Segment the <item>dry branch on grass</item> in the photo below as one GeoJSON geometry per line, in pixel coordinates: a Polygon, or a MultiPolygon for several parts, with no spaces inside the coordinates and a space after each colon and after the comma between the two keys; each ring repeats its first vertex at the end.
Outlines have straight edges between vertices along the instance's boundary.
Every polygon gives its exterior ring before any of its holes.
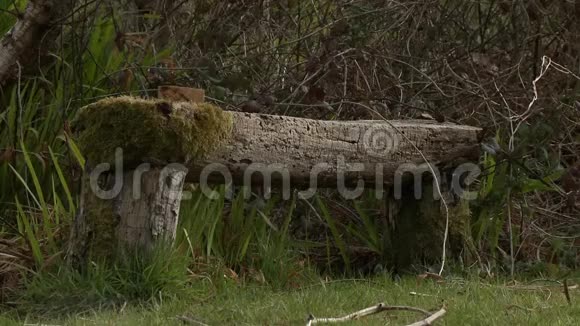
{"type": "Polygon", "coordinates": [[[421,313],[425,315],[424,319],[408,325],[406,326],[417,326],[430,325],[437,319],[443,316],[446,312],[445,308],[443,307],[439,310],[433,313],[427,311],[420,308],[405,306],[388,306],[383,303],[378,303],[380,304],[360,310],[342,317],[326,318],[315,318],[314,316],[310,315],[307,321],[307,326],[326,323],[337,323],[355,320],[371,315],[386,311],[412,311],[421,313]]]}

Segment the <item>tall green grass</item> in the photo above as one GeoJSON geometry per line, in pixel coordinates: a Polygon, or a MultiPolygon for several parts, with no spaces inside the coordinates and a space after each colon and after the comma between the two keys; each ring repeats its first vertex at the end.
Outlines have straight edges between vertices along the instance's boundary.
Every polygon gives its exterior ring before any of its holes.
{"type": "MultiPolygon", "coordinates": [[[[131,266],[121,264],[114,271],[105,271],[101,266],[93,266],[93,270],[83,275],[67,269],[63,260],[68,231],[78,207],[79,181],[85,161],[75,143],[69,124],[80,107],[119,90],[115,85],[116,74],[127,67],[138,69],[140,65],[150,66],[167,54],[168,50],[158,52],[130,48],[118,49],[115,40],[118,35],[115,23],[119,18],[103,12],[98,13],[88,25],[64,30],[60,44],[65,46],[49,49],[47,64],[3,88],[0,94],[0,238],[15,239],[22,252],[31,254],[33,259],[15,263],[21,265],[23,285],[25,290],[21,299],[29,304],[74,301],[88,293],[96,298],[88,299],[95,304],[97,296],[106,301],[117,296],[147,299],[162,290],[172,292],[163,284],[184,279],[187,274],[187,262],[172,270],[167,260],[175,259],[183,255],[159,255],[156,259],[133,261],[131,266]],[[79,30],[87,34],[79,36],[79,30]]],[[[5,10],[13,10],[14,1],[0,1],[0,31],[2,35],[14,22],[14,18],[5,10]]],[[[126,92],[139,91],[141,83],[134,82],[126,92]]],[[[26,3],[18,1],[17,5],[26,3]]]]}
{"type": "MultiPolygon", "coordinates": [[[[555,157],[558,153],[550,153],[546,143],[554,131],[548,124],[538,123],[538,127],[534,129],[526,127],[521,129],[515,136],[517,140],[517,145],[509,155],[502,151],[495,153],[485,153],[482,159],[483,174],[480,185],[477,199],[472,204],[473,217],[472,226],[474,238],[480,252],[488,254],[491,258],[488,263],[500,269],[510,269],[514,272],[514,255],[522,243],[519,235],[522,231],[520,226],[531,222],[533,216],[518,216],[519,223],[514,222],[513,206],[519,205],[521,211],[533,211],[527,204],[525,197],[531,194],[544,194],[562,192],[555,182],[562,177],[564,171],[555,157]],[[506,246],[500,243],[501,239],[507,239],[509,243],[509,249],[505,250],[506,246]]],[[[500,148],[507,148],[507,144],[503,143],[499,133],[495,138],[500,148]]]]}
{"type": "MultiPolygon", "coordinates": [[[[76,31],[65,31],[62,43],[69,46],[54,49],[50,56],[54,59],[38,73],[39,77],[24,78],[6,88],[0,96],[0,149],[4,159],[0,163],[0,236],[18,239],[20,245],[32,254],[34,266],[25,266],[27,271],[35,271],[24,276],[24,290],[17,300],[20,304],[39,308],[44,305],[57,309],[69,306],[114,305],[125,300],[150,300],[162,294],[179,293],[179,288],[187,288],[188,280],[200,259],[209,262],[214,272],[226,265],[240,275],[240,280],[265,282],[282,288],[302,277],[304,268],[299,262],[288,235],[295,200],[287,203],[287,213],[278,221],[271,221],[270,217],[279,201],[273,198],[263,206],[251,208],[240,193],[230,201],[225,201],[225,189],[221,188],[217,200],[209,199],[194,191],[193,199],[183,203],[179,233],[175,248],[146,259],[135,258],[119,262],[113,270],[94,263],[84,274],[67,268],[63,260],[68,229],[78,208],[79,180],[84,164],[84,159],[74,141],[69,125],[79,108],[86,104],[119,91],[147,94],[142,66],[151,66],[169,53],[170,49],[155,51],[145,49],[117,48],[115,41],[119,35],[116,29],[116,18],[107,14],[97,14],[87,26],[86,35],[77,35],[76,31]],[[124,69],[134,69],[135,80],[129,89],[119,89],[116,78],[124,69]]],[[[1,19],[0,31],[13,23],[14,19],[1,19]]],[[[0,8],[10,8],[12,2],[1,1],[0,8]]]]}
{"type": "Polygon", "coordinates": [[[0,0],[0,35],[3,35],[10,30],[16,21],[15,9],[22,11],[24,8],[25,1],[4,0],[0,0]]]}
{"type": "MultiPolygon", "coordinates": [[[[49,55],[53,60],[39,71],[39,77],[23,78],[6,87],[0,97],[0,177],[0,232],[7,236],[20,236],[35,254],[36,265],[42,265],[44,255],[52,256],[60,251],[60,242],[66,236],[61,232],[66,229],[76,210],[78,199],[78,181],[84,165],[84,160],[75,143],[68,125],[79,108],[97,99],[108,95],[113,87],[115,74],[128,65],[151,65],[162,56],[167,55],[167,51],[156,53],[132,49],[118,49],[114,41],[118,35],[115,29],[115,17],[102,13],[88,27],[86,37],[77,35],[73,30],[64,30],[63,42],[73,46],[52,49],[49,55]]],[[[7,10],[13,9],[11,1],[1,1],[0,8],[7,10]]],[[[10,19],[2,19],[0,29],[12,22],[10,19]]],[[[4,17],[9,13],[0,12],[4,17]]],[[[138,89],[136,85],[131,89],[138,89]]]]}
{"type": "Polygon", "coordinates": [[[295,198],[281,205],[286,208],[275,213],[274,208],[280,207],[279,198],[273,197],[261,205],[252,205],[246,200],[244,191],[239,191],[231,200],[225,201],[226,188],[222,186],[216,191],[217,199],[210,199],[197,189],[192,192],[192,199],[182,203],[179,229],[177,242],[188,246],[195,255],[202,257],[213,257],[222,260],[225,264],[244,276],[257,272],[264,275],[262,280],[276,286],[284,286],[304,272],[304,268],[298,265],[298,252],[293,249],[292,241],[289,237],[289,229],[296,202],[295,198]],[[283,214],[275,222],[270,218],[276,214],[283,214]]]}
{"type": "Polygon", "coordinates": [[[25,281],[25,290],[18,293],[12,300],[12,305],[16,307],[16,312],[34,316],[57,316],[65,314],[80,313],[92,309],[120,308],[128,304],[136,304],[150,307],[166,300],[202,297],[206,293],[200,293],[190,287],[190,283],[196,279],[186,272],[191,261],[191,257],[188,252],[182,252],[175,249],[158,247],[152,253],[144,254],[135,252],[128,256],[118,260],[112,269],[109,265],[94,263],[81,273],[64,265],[40,272],[25,281]]]}

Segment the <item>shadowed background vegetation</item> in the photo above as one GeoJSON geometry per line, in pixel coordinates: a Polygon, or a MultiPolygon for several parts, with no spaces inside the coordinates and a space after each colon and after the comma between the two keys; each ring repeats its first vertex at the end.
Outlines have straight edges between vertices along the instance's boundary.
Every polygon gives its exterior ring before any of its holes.
{"type": "MultiPolygon", "coordinates": [[[[226,199],[226,190],[218,187],[219,200],[206,199],[191,185],[193,196],[182,204],[177,244],[173,255],[160,255],[151,262],[136,260],[109,272],[96,267],[87,275],[78,275],[63,266],[63,248],[78,205],[79,181],[85,161],[68,126],[79,108],[109,95],[153,96],[158,85],[181,85],[206,89],[207,100],[229,110],[288,115],[321,119],[432,119],[484,127],[484,154],[479,162],[483,172],[475,187],[479,197],[471,204],[471,229],[478,258],[472,266],[456,262],[455,272],[478,272],[484,277],[513,272],[562,276],[580,265],[580,197],[580,3],[571,1],[324,1],[96,1],[70,1],[72,9],[55,20],[47,37],[0,90],[0,284],[2,304],[13,307],[56,305],[62,307],[82,296],[82,305],[118,305],[129,300],[173,295],[187,283],[201,278],[221,282],[256,282],[282,288],[296,287],[318,275],[371,274],[390,272],[385,268],[392,257],[384,239],[392,235],[384,202],[369,194],[352,202],[339,199],[331,190],[320,191],[313,200],[244,199],[238,192],[226,199]]],[[[7,33],[28,1],[0,0],[0,35],[7,33]]],[[[430,270],[431,266],[417,266],[418,271],[430,270]]]]}

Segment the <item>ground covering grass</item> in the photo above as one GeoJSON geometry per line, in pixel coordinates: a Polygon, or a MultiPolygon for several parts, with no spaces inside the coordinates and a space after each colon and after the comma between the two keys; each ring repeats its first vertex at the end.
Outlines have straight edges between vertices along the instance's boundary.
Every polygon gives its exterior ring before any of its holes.
{"type": "MultiPolygon", "coordinates": [[[[92,309],[74,313],[65,318],[44,317],[40,314],[18,316],[11,312],[0,318],[2,325],[42,324],[61,325],[171,325],[202,323],[209,325],[304,325],[309,314],[319,317],[338,317],[382,302],[388,305],[407,305],[433,311],[445,306],[448,312],[444,317],[437,321],[437,325],[576,325],[580,317],[579,292],[573,286],[570,290],[571,305],[567,301],[560,284],[543,280],[524,282],[483,281],[476,279],[468,280],[456,278],[448,278],[444,280],[425,280],[410,276],[394,280],[389,276],[381,276],[370,279],[360,280],[353,279],[320,281],[296,289],[286,290],[277,290],[267,286],[252,284],[240,284],[227,280],[220,284],[203,281],[196,282],[191,286],[189,296],[161,301],[157,300],[144,306],[136,305],[122,305],[115,309],[92,309]]],[[[421,319],[421,315],[409,312],[386,312],[348,323],[354,325],[405,325],[421,319]]]]}

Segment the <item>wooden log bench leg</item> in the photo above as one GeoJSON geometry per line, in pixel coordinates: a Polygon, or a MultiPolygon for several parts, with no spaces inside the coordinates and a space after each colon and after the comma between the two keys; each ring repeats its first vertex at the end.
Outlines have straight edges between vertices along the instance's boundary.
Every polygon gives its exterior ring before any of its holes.
{"type": "Polygon", "coordinates": [[[169,165],[163,168],[150,168],[147,163],[116,178],[114,173],[107,172],[103,173],[93,170],[87,171],[83,179],[80,209],[72,227],[68,250],[68,258],[74,267],[82,268],[90,261],[112,262],[124,255],[139,252],[149,253],[157,246],[171,245],[175,238],[184,181],[188,171],[179,165],[169,165]]]}
{"type": "Polygon", "coordinates": [[[450,176],[440,179],[439,187],[441,198],[432,181],[422,182],[419,199],[416,197],[414,185],[405,184],[400,195],[396,199],[392,197],[387,200],[393,208],[392,225],[390,232],[392,256],[392,264],[397,272],[409,271],[413,268],[428,266],[433,267],[441,265],[443,257],[443,245],[445,241],[446,258],[462,261],[467,264],[473,260],[474,248],[471,236],[469,201],[461,198],[449,186],[450,176]],[[445,230],[448,222],[447,235],[445,230]],[[442,200],[445,200],[446,208],[442,200]]]}

